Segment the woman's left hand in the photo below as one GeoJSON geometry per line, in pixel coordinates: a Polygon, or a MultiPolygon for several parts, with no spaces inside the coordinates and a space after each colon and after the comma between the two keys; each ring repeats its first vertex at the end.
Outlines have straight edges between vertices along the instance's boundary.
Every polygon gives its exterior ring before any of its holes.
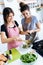
{"type": "Polygon", "coordinates": [[[34,30],[30,30],[30,34],[31,34],[35,32],[34,30]]]}
{"type": "Polygon", "coordinates": [[[17,41],[21,41],[23,40],[19,37],[17,37],[17,41]]]}

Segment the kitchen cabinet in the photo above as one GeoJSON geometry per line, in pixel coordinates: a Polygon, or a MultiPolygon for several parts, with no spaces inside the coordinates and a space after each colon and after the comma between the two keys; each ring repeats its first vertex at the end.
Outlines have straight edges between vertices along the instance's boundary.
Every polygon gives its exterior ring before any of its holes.
{"type": "Polygon", "coordinates": [[[0,13],[1,15],[4,7],[4,0],[0,0],[0,13]]]}

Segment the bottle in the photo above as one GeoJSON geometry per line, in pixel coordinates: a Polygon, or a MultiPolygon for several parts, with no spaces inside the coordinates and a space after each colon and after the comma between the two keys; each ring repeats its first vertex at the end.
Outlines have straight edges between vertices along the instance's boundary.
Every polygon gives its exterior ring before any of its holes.
{"type": "Polygon", "coordinates": [[[12,60],[12,52],[13,51],[9,50],[9,59],[12,60]]]}

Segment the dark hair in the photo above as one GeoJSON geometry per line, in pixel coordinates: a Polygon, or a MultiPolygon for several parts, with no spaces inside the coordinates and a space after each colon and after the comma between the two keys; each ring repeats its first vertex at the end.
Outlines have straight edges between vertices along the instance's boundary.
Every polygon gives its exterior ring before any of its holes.
{"type": "Polygon", "coordinates": [[[7,8],[4,8],[3,13],[4,23],[8,23],[7,22],[6,18],[8,17],[10,13],[13,13],[14,16],[14,14],[13,10],[9,7],[5,7],[7,8]]]}
{"type": "Polygon", "coordinates": [[[19,5],[21,7],[25,5],[25,3],[24,2],[20,2],[19,5]]]}
{"type": "Polygon", "coordinates": [[[22,12],[26,10],[30,10],[28,5],[24,3],[21,2],[19,5],[20,5],[20,11],[22,12]]]}

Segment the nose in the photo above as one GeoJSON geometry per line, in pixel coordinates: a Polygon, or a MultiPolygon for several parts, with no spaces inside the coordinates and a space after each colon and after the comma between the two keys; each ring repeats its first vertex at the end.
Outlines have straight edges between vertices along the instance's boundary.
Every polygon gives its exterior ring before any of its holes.
{"type": "Polygon", "coordinates": [[[26,13],[24,16],[27,17],[26,13]]]}
{"type": "Polygon", "coordinates": [[[14,16],[11,16],[11,20],[13,17],[14,16]]]}

